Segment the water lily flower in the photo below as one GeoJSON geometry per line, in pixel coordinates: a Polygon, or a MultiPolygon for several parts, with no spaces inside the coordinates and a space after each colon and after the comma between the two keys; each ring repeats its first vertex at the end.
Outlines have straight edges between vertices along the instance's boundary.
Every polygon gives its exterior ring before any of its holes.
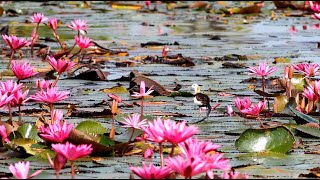
{"type": "Polygon", "coordinates": [[[260,102],[256,104],[256,103],[251,105],[249,108],[243,109],[242,108],[241,112],[248,115],[256,116],[259,116],[260,112],[265,109],[266,105],[267,102],[265,101],[260,101],[260,102]]]}
{"type": "Polygon", "coordinates": [[[10,142],[9,138],[8,137],[7,131],[5,125],[0,125],[0,134],[2,138],[5,142],[10,142]]]}
{"type": "Polygon", "coordinates": [[[55,18],[53,18],[49,20],[49,27],[55,32],[56,32],[58,25],[57,19],[55,18]]]}
{"type": "Polygon", "coordinates": [[[187,126],[185,121],[180,122],[176,123],[177,122],[168,119],[163,121],[164,125],[164,130],[163,128],[164,134],[164,138],[165,136],[166,141],[170,142],[173,144],[177,144],[184,141],[189,138],[198,133],[199,131],[198,127],[193,125],[187,126]]]}
{"type": "Polygon", "coordinates": [[[47,88],[51,87],[52,82],[51,82],[48,80],[42,80],[38,79],[36,82],[36,85],[39,90],[47,89],[47,88]]]}
{"type": "Polygon", "coordinates": [[[12,94],[8,96],[8,93],[2,93],[0,90],[0,108],[8,104],[13,100],[14,96],[13,94],[12,94]]]}
{"type": "Polygon", "coordinates": [[[69,136],[69,135],[73,128],[73,124],[69,124],[65,121],[63,124],[59,121],[57,121],[53,123],[48,125],[46,128],[45,125],[42,125],[39,130],[39,136],[46,141],[52,142],[53,143],[63,143],[69,136]]]}
{"type": "Polygon", "coordinates": [[[92,41],[91,39],[87,37],[82,37],[81,35],[79,36],[75,36],[75,40],[77,44],[80,48],[82,50],[86,48],[87,48],[92,45],[92,41]]]}
{"type": "Polygon", "coordinates": [[[35,14],[31,17],[31,21],[34,23],[38,23],[37,24],[43,23],[49,19],[45,17],[43,13],[33,13],[35,14]]]}
{"type": "Polygon", "coordinates": [[[9,36],[4,34],[2,34],[2,36],[7,45],[9,45],[12,51],[14,51],[14,52],[19,49],[30,45],[31,43],[24,39],[20,38],[17,37],[13,35],[9,36]]]}
{"type": "Polygon", "coordinates": [[[25,162],[22,161],[18,162],[14,164],[10,164],[9,169],[11,172],[15,177],[15,178],[20,179],[29,179],[36,176],[42,172],[42,170],[38,170],[32,174],[33,175],[28,176],[29,172],[29,167],[30,163],[29,161],[25,162]]]}
{"type": "Polygon", "coordinates": [[[146,159],[152,158],[153,154],[154,154],[154,150],[151,148],[147,148],[145,152],[144,153],[143,157],[146,159]]]}
{"type": "Polygon", "coordinates": [[[39,73],[37,72],[35,72],[35,68],[28,63],[30,62],[24,61],[25,62],[21,61],[19,62],[14,60],[13,62],[12,60],[12,70],[19,81],[20,80],[26,79],[35,75],[39,73]]]}
{"type": "Polygon", "coordinates": [[[181,142],[177,145],[179,146],[181,151],[180,155],[181,155],[187,158],[198,157],[206,155],[207,153],[214,152],[221,146],[217,144],[213,144],[212,142],[208,141],[200,141],[196,138],[190,138],[183,142],[181,142]]]}
{"type": "Polygon", "coordinates": [[[73,68],[76,64],[73,62],[69,60],[64,60],[60,58],[61,59],[56,60],[54,57],[48,56],[48,61],[51,66],[56,70],[59,75],[66,71],[67,71],[73,68]]]}
{"type": "Polygon", "coordinates": [[[248,74],[252,75],[263,76],[267,76],[276,71],[277,69],[275,67],[271,67],[267,66],[266,62],[262,62],[264,63],[259,63],[259,66],[257,67],[250,67],[247,69],[251,72],[248,74]]]}
{"type": "Polygon", "coordinates": [[[87,25],[87,21],[86,20],[82,20],[79,19],[72,21],[70,26],[69,24],[68,27],[79,32],[84,35],[85,34],[88,27],[87,25]]]}
{"type": "Polygon", "coordinates": [[[66,143],[62,144],[60,143],[56,144],[52,144],[52,149],[57,153],[59,153],[65,156],[68,160],[73,161],[81,157],[87,156],[87,155],[91,154],[93,149],[91,144],[87,145],[88,144],[83,144],[77,145],[77,146],[67,141],[66,143]]]}
{"type": "Polygon", "coordinates": [[[7,80],[5,83],[1,81],[0,82],[0,91],[3,93],[1,94],[8,93],[8,95],[14,94],[17,91],[21,89],[22,89],[23,84],[21,83],[18,84],[12,80],[7,80]]]}
{"type": "Polygon", "coordinates": [[[27,90],[23,92],[23,90],[21,89],[19,90],[14,93],[13,94],[13,101],[10,103],[12,103],[12,107],[25,104],[31,97],[27,98],[27,96],[29,92],[29,90],[27,90]]]}
{"type": "Polygon", "coordinates": [[[75,177],[74,166],[74,161],[79,158],[82,157],[86,156],[92,153],[93,150],[92,145],[93,144],[86,145],[88,144],[83,144],[77,145],[77,146],[67,141],[65,144],[57,143],[59,144],[53,144],[51,145],[53,150],[57,153],[58,153],[66,157],[70,162],[72,171],[71,170],[72,175],[72,179],[76,178],[75,177]]]}
{"type": "Polygon", "coordinates": [[[310,77],[317,75],[319,75],[320,73],[319,71],[318,73],[318,71],[320,67],[320,65],[318,64],[312,63],[310,64],[302,63],[300,64],[296,64],[298,65],[292,64],[292,65],[295,70],[297,70],[305,75],[305,76],[310,77]]]}
{"type": "Polygon", "coordinates": [[[133,92],[134,94],[130,96],[139,97],[144,97],[149,95],[155,90],[152,90],[153,86],[153,85],[151,86],[147,92],[146,91],[145,83],[146,82],[142,81],[140,83],[140,93],[136,92],[133,92]]]}
{"type": "Polygon", "coordinates": [[[231,105],[227,105],[227,114],[230,116],[232,116],[234,112],[232,106],[231,105]]]}
{"type": "Polygon", "coordinates": [[[143,161],[142,163],[142,167],[136,167],[130,166],[129,168],[132,172],[138,176],[143,179],[163,179],[167,176],[172,173],[172,172],[171,168],[167,167],[158,167],[151,164],[148,167],[143,161]]]}
{"type": "Polygon", "coordinates": [[[169,50],[170,50],[168,46],[164,46],[162,52],[162,57],[166,57],[168,54],[169,50]]]}
{"type": "Polygon", "coordinates": [[[308,1],[311,9],[312,10],[316,13],[319,13],[320,11],[320,3],[316,1],[312,2],[314,1],[308,1]]]}
{"type": "Polygon", "coordinates": [[[166,138],[165,140],[164,128],[165,129],[163,121],[160,117],[156,117],[158,118],[152,122],[149,121],[148,124],[148,126],[142,128],[145,134],[145,139],[150,141],[160,143],[165,142],[166,138]]]}
{"type": "Polygon", "coordinates": [[[147,126],[146,122],[147,120],[145,119],[141,121],[140,120],[140,114],[135,113],[130,116],[126,118],[123,119],[125,120],[120,123],[124,124],[124,125],[120,127],[125,127],[138,129],[142,129],[142,127],[146,127],[147,126]]]}
{"type": "Polygon", "coordinates": [[[42,102],[49,103],[54,103],[62,100],[67,99],[70,92],[68,91],[64,91],[58,92],[58,88],[56,87],[52,87],[54,88],[48,88],[45,90],[39,91],[34,95],[31,98],[31,99],[42,102]]]}
{"type": "Polygon", "coordinates": [[[237,108],[240,112],[244,109],[246,109],[250,107],[252,103],[250,98],[246,97],[245,97],[241,100],[238,96],[235,100],[235,104],[237,108]]]}
{"type": "Polygon", "coordinates": [[[225,172],[224,170],[223,179],[249,179],[249,175],[239,173],[238,171],[231,170],[230,172],[226,171],[225,172]]]}
{"type": "Polygon", "coordinates": [[[169,156],[166,160],[166,165],[176,172],[177,173],[183,176],[187,179],[191,179],[192,176],[195,176],[208,171],[211,169],[210,165],[211,164],[206,161],[205,161],[198,157],[189,159],[179,155],[174,158],[170,157],[169,156]]]}

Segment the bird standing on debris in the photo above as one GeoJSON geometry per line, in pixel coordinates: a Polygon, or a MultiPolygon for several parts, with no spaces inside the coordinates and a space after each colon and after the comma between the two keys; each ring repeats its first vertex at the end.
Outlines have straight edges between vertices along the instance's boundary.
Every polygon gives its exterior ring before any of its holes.
{"type": "Polygon", "coordinates": [[[200,88],[201,87],[197,84],[194,84],[191,86],[194,90],[194,103],[199,106],[200,109],[199,109],[201,113],[201,110],[205,108],[207,111],[206,117],[205,117],[199,121],[197,122],[200,122],[208,118],[209,115],[211,111],[210,99],[208,95],[201,93],[200,88]]]}

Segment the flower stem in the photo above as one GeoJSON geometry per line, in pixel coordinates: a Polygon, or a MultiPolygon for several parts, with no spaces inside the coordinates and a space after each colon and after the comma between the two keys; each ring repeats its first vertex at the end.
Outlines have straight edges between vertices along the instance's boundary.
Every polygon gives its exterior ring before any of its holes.
{"type": "Polygon", "coordinates": [[[53,103],[51,103],[49,104],[50,108],[50,115],[53,111],[53,103]]]}
{"type": "Polygon", "coordinates": [[[172,143],[171,151],[170,156],[171,157],[175,156],[174,155],[174,144],[172,143]]]}
{"type": "Polygon", "coordinates": [[[140,121],[144,120],[143,119],[144,109],[144,98],[142,95],[141,100],[141,112],[140,121]]]}
{"type": "Polygon", "coordinates": [[[56,171],[56,179],[59,179],[59,171],[56,171]]]}
{"type": "Polygon", "coordinates": [[[81,52],[81,48],[77,53],[73,54],[70,58],[71,61],[72,59],[72,58],[81,52]]]}
{"type": "Polygon", "coordinates": [[[11,62],[12,62],[15,51],[13,50],[12,49],[11,54],[8,65],[7,66],[7,70],[10,69],[11,62]]]}
{"type": "Polygon", "coordinates": [[[39,25],[38,22],[36,28],[35,33],[35,37],[36,38],[32,39],[31,44],[31,57],[33,57],[34,43],[36,41],[37,33],[39,25]]]}
{"type": "Polygon", "coordinates": [[[262,122],[260,118],[260,116],[257,117],[257,118],[261,125],[261,127],[265,129],[265,127],[262,122]]]}
{"type": "Polygon", "coordinates": [[[128,143],[130,143],[135,131],[135,128],[133,128],[130,138],[129,137],[128,143]]]}
{"type": "Polygon", "coordinates": [[[51,87],[55,87],[55,86],[58,81],[60,77],[60,74],[58,74],[55,81],[52,83],[51,87]]]}
{"type": "Polygon", "coordinates": [[[160,153],[159,151],[160,155],[161,167],[165,166],[164,165],[164,160],[163,151],[162,142],[159,143],[160,153]]]}
{"type": "Polygon", "coordinates": [[[22,125],[21,111],[21,105],[18,105],[19,117],[18,124],[21,125],[22,125]]]}
{"type": "Polygon", "coordinates": [[[64,48],[60,39],[60,38],[56,32],[54,31],[53,33],[58,42],[62,49],[64,49],[64,48]]]}
{"type": "Polygon", "coordinates": [[[75,179],[75,174],[74,161],[70,161],[71,165],[71,171],[72,179],[75,179]]]}
{"type": "Polygon", "coordinates": [[[9,124],[13,126],[13,120],[12,117],[13,119],[12,114],[12,110],[11,103],[8,103],[9,117],[9,124]]]}

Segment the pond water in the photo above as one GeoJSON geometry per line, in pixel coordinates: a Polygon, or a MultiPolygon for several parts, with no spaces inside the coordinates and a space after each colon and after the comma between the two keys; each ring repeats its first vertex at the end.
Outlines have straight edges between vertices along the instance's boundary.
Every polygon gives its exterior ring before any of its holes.
{"type": "MultiPolygon", "coordinates": [[[[166,3],[158,4],[158,12],[152,12],[144,13],[133,10],[121,9],[112,9],[109,3],[102,1],[91,1],[91,8],[83,8],[81,1],[54,2],[55,5],[42,6],[43,2],[16,2],[4,5],[4,9],[11,8],[23,13],[15,17],[1,16],[0,27],[10,25],[9,34],[29,38],[33,27],[32,23],[25,23],[34,12],[42,12],[49,18],[58,18],[62,23],[58,30],[58,34],[68,45],[73,46],[75,33],[65,26],[73,20],[78,19],[87,20],[89,27],[87,36],[102,46],[114,50],[121,50],[128,51],[129,56],[104,56],[105,63],[101,66],[102,70],[110,73],[107,81],[95,81],[63,78],[57,85],[60,90],[71,90],[71,95],[67,102],[75,103],[76,107],[84,111],[101,110],[108,107],[104,106],[96,107],[99,103],[108,98],[101,90],[119,85],[129,88],[129,81],[118,80],[122,76],[128,77],[131,71],[135,70],[156,81],[168,89],[173,89],[176,83],[180,84],[182,91],[192,92],[190,86],[194,83],[200,84],[202,91],[209,95],[212,100],[212,105],[222,103],[219,107],[211,113],[209,119],[198,124],[201,131],[197,136],[201,139],[208,139],[222,146],[220,150],[225,153],[225,157],[230,158],[231,165],[240,172],[248,174],[252,178],[298,178],[300,174],[308,174],[311,169],[319,166],[319,155],[305,153],[319,151],[320,141],[316,138],[300,138],[303,142],[302,147],[293,149],[287,156],[258,156],[237,151],[234,144],[239,135],[226,135],[227,132],[238,129],[259,126],[258,121],[239,117],[230,117],[225,114],[227,105],[234,105],[235,96],[218,96],[219,92],[242,96],[250,96],[256,103],[261,97],[248,88],[249,83],[242,82],[250,78],[247,68],[225,68],[222,64],[226,61],[216,61],[215,58],[230,54],[247,55],[250,59],[231,63],[242,63],[247,67],[255,65],[261,61],[265,61],[279,69],[272,75],[278,77],[283,75],[283,68],[290,63],[312,62],[319,62],[320,49],[316,48],[320,33],[319,29],[314,29],[313,25],[320,22],[307,15],[300,17],[292,17],[283,15],[289,10],[276,10],[277,20],[271,20],[271,11],[275,9],[273,2],[266,2],[261,13],[252,15],[239,15],[223,16],[213,13],[208,13],[202,10],[182,9],[166,10],[166,3]],[[150,48],[141,47],[140,43],[146,43],[152,41],[172,44],[177,41],[179,45],[170,45],[170,54],[176,54],[180,53],[184,56],[193,58],[196,65],[192,67],[182,67],[165,64],[153,64],[135,60],[135,58],[150,55],[161,56],[162,46],[158,46],[150,48]],[[131,67],[117,67],[116,63],[122,60],[134,61],[135,65],[131,67]],[[289,63],[283,63],[271,64],[276,57],[290,58],[289,63]],[[298,29],[298,33],[290,33],[289,28],[294,25],[298,29]],[[218,36],[221,40],[209,40],[213,36],[218,36]],[[307,25],[307,29],[303,30],[301,25],[307,25]],[[142,25],[143,22],[150,26],[142,25]]],[[[77,178],[111,178],[116,179],[129,177],[128,165],[139,166],[143,160],[141,155],[120,157],[104,157],[95,161],[75,162],[78,169],[77,178]]],[[[177,113],[182,114],[186,117],[173,117],[172,119],[185,120],[192,125],[200,119],[198,109],[193,103],[193,97],[158,97],[146,99],[145,114],[154,114],[158,112],[177,113]],[[154,104],[159,101],[164,102],[154,104]]],[[[44,168],[45,172],[35,178],[55,178],[54,172],[46,161],[39,162],[30,158],[32,169],[44,168]]],[[[100,122],[109,130],[111,126],[111,118],[94,118],[66,117],[67,120],[76,124],[89,119],[100,122]]],[[[9,158],[7,153],[2,153],[0,160],[0,171],[8,173],[8,163],[17,162],[17,158],[9,158]]],[[[39,68],[50,66],[39,58],[27,57],[23,57],[39,68]]],[[[50,31],[42,25],[39,30],[39,37],[53,37],[50,31]]],[[[128,107],[121,107],[122,113],[140,112],[140,106],[128,107]]],[[[137,101],[127,93],[117,94],[122,97],[125,102],[132,103],[137,101]]],[[[5,70],[8,58],[1,54],[0,71],[5,70]]],[[[290,118],[277,118],[263,118],[264,122],[273,121],[288,122],[290,118]]],[[[61,178],[70,178],[70,165],[61,171],[61,178]]],[[[26,116],[24,122],[35,122],[36,116],[26,116]]],[[[54,49],[59,47],[56,43],[41,41],[54,49]]],[[[38,104],[30,104],[22,109],[39,108],[38,104]]],[[[228,2],[226,4],[245,5],[245,2],[228,2]]],[[[212,2],[215,8],[221,8],[222,4],[212,2]]],[[[66,104],[55,106],[66,111],[66,104]]],[[[30,79],[28,83],[33,84],[36,79],[30,79]]],[[[190,4],[194,2],[188,1],[183,3],[190,4]]],[[[159,162],[157,156],[153,161],[159,162]]],[[[137,1],[133,3],[145,4],[137,1]]]]}

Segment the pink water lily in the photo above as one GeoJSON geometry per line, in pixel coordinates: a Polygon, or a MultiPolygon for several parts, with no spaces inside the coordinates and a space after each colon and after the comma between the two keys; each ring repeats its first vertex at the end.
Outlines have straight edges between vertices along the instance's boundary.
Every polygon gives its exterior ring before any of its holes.
{"type": "Polygon", "coordinates": [[[180,154],[185,157],[187,158],[198,157],[206,155],[208,153],[213,153],[221,146],[213,143],[209,141],[201,141],[196,138],[190,138],[183,142],[181,142],[177,145],[180,147],[181,152],[180,154]]]}
{"type": "Polygon", "coordinates": [[[62,74],[64,72],[68,71],[74,67],[75,67],[76,64],[75,63],[71,61],[66,59],[66,60],[61,59],[61,58],[57,60],[54,57],[48,56],[48,60],[49,64],[53,67],[58,74],[62,74]]]}
{"type": "Polygon", "coordinates": [[[49,19],[45,17],[43,13],[33,13],[35,14],[31,17],[31,21],[34,23],[38,23],[37,24],[43,23],[49,19]]]}
{"type": "Polygon", "coordinates": [[[155,90],[152,90],[153,86],[153,85],[150,87],[148,91],[146,91],[145,83],[146,82],[142,81],[140,83],[140,93],[136,92],[133,92],[134,94],[130,96],[139,97],[144,97],[149,95],[155,90]]]}
{"type": "Polygon", "coordinates": [[[142,128],[147,126],[146,122],[148,121],[145,119],[141,121],[140,120],[140,114],[135,113],[130,116],[126,118],[123,119],[125,120],[120,122],[125,125],[122,125],[122,127],[125,127],[138,129],[142,129],[142,128]]]}
{"type": "Polygon", "coordinates": [[[143,155],[144,158],[147,159],[152,158],[153,154],[154,154],[154,150],[151,148],[147,148],[149,149],[146,149],[143,155]]]}
{"type": "Polygon", "coordinates": [[[56,32],[58,25],[57,19],[55,18],[53,18],[49,20],[49,27],[55,32],[56,32]]]}
{"type": "Polygon", "coordinates": [[[55,122],[45,127],[44,125],[40,127],[39,131],[39,136],[46,141],[54,143],[63,143],[69,136],[69,135],[73,128],[73,124],[69,124],[65,121],[62,125],[62,122],[58,121],[55,122]]]}
{"type": "Polygon", "coordinates": [[[21,88],[20,90],[16,91],[13,95],[12,107],[25,104],[31,97],[27,98],[27,96],[29,92],[29,90],[23,91],[21,88]]]}
{"type": "Polygon", "coordinates": [[[172,172],[171,168],[167,167],[158,167],[151,164],[148,167],[143,161],[142,163],[142,167],[136,167],[130,166],[129,168],[132,172],[138,176],[143,179],[163,179],[168,176],[168,175],[172,173],[172,172]]]}
{"type": "Polygon", "coordinates": [[[35,75],[39,73],[37,72],[35,72],[35,68],[34,67],[30,65],[28,61],[14,61],[16,60],[12,61],[12,70],[17,78],[17,79],[21,80],[26,79],[35,75]]]}
{"type": "Polygon", "coordinates": [[[245,97],[241,100],[238,96],[235,100],[235,104],[237,108],[240,112],[244,109],[246,109],[250,107],[252,103],[250,98],[246,97],[245,97]]]}
{"type": "Polygon", "coordinates": [[[9,45],[12,51],[15,51],[19,49],[30,45],[31,43],[24,39],[20,38],[17,37],[13,35],[9,36],[8,35],[2,34],[2,36],[7,45],[9,45]]]}
{"type": "Polygon", "coordinates": [[[266,106],[266,103],[268,102],[264,101],[260,101],[260,102],[252,104],[249,108],[243,109],[242,108],[241,112],[248,115],[257,116],[259,116],[259,113],[263,111],[261,110],[264,110],[266,106]]]}
{"type": "Polygon", "coordinates": [[[21,89],[22,89],[23,84],[21,83],[18,84],[12,80],[8,80],[5,82],[0,81],[0,91],[3,93],[1,94],[8,93],[8,95],[14,94],[16,92],[21,89]]]}
{"type": "Polygon", "coordinates": [[[63,116],[63,111],[62,110],[54,109],[51,113],[51,122],[54,123],[59,121],[60,122],[62,120],[63,116]]]}
{"type": "Polygon", "coordinates": [[[250,67],[247,69],[251,72],[248,74],[252,75],[263,76],[267,76],[276,71],[277,69],[274,67],[269,67],[266,62],[262,62],[264,63],[259,63],[259,66],[257,67],[250,67]]]}
{"type": "Polygon", "coordinates": [[[30,162],[28,161],[25,162],[21,161],[19,162],[18,162],[14,164],[10,164],[9,169],[13,175],[14,175],[16,179],[29,179],[36,176],[42,172],[42,170],[38,170],[34,173],[32,175],[28,176],[29,172],[29,168],[30,162]]]}
{"type": "Polygon", "coordinates": [[[223,179],[249,179],[249,175],[245,174],[242,174],[237,171],[233,170],[229,171],[231,172],[225,171],[224,170],[223,179]]]}
{"type": "Polygon", "coordinates": [[[68,98],[69,93],[68,91],[64,91],[58,92],[58,88],[56,87],[52,87],[54,88],[48,88],[45,90],[38,91],[36,94],[31,97],[31,99],[42,102],[49,103],[55,103],[57,102],[68,98]]]}
{"type": "Polygon", "coordinates": [[[92,45],[93,45],[92,41],[91,39],[87,37],[82,37],[81,35],[79,36],[75,36],[75,40],[77,44],[80,48],[81,49],[85,49],[91,46],[92,45]]]}
{"type": "Polygon", "coordinates": [[[13,100],[14,96],[13,94],[12,94],[8,96],[8,93],[2,93],[0,90],[0,108],[1,108],[6,105],[8,104],[13,100]]]}
{"type": "Polygon", "coordinates": [[[88,27],[87,25],[87,21],[86,20],[76,19],[78,20],[71,21],[71,25],[68,25],[68,27],[79,32],[84,35],[85,34],[88,27]]]}
{"type": "Polygon", "coordinates": [[[5,142],[10,142],[9,138],[8,137],[7,131],[5,125],[0,125],[0,134],[2,138],[5,142]]]}
{"type": "Polygon", "coordinates": [[[314,101],[314,102],[318,101],[319,97],[315,92],[314,90],[314,86],[312,85],[308,85],[310,86],[307,86],[304,90],[302,94],[304,96],[310,101],[314,101]]]}

